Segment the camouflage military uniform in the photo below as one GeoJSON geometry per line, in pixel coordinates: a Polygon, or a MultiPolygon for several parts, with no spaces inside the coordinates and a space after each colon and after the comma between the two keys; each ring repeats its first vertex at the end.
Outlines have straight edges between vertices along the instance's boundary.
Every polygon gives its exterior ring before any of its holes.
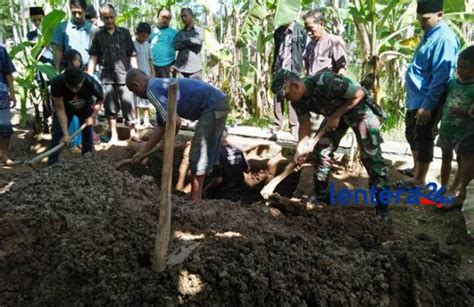
{"type": "MultiPolygon", "coordinates": [[[[380,189],[390,186],[388,175],[388,169],[383,158],[381,148],[382,138],[380,134],[380,124],[379,120],[370,107],[366,100],[371,98],[366,96],[358,105],[341,117],[340,124],[335,130],[327,132],[314,149],[315,170],[314,177],[315,190],[317,199],[328,203],[328,184],[332,163],[333,153],[337,150],[340,140],[346,133],[348,128],[352,128],[356,136],[361,152],[361,159],[370,177],[369,184],[380,189]]],[[[357,90],[362,88],[350,79],[329,71],[325,71],[303,80],[309,93],[299,101],[293,104],[300,121],[309,119],[310,112],[328,116],[341,106],[349,99],[353,98],[357,90]]],[[[325,126],[325,120],[320,126],[325,126]]]]}

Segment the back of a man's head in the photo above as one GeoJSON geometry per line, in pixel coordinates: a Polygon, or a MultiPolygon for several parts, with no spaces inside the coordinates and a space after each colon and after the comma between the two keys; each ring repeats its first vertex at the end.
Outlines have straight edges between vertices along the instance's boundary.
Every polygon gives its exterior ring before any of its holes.
{"type": "Polygon", "coordinates": [[[73,87],[78,85],[83,81],[85,77],[84,72],[80,69],[72,67],[68,68],[66,68],[64,73],[66,82],[73,87]]]}
{"type": "Polygon", "coordinates": [[[127,72],[126,79],[126,85],[131,84],[136,82],[143,78],[145,78],[148,76],[142,70],[138,69],[131,69],[127,72]]]}

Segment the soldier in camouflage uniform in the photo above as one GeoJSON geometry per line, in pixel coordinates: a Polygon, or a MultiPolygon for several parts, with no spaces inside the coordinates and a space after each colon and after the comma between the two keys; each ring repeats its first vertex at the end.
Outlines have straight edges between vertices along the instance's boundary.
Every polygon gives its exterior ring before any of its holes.
{"type": "MultiPolygon", "coordinates": [[[[299,138],[295,160],[300,163],[304,162],[307,153],[299,152],[300,144],[309,137],[311,130],[310,111],[327,117],[320,127],[326,126],[327,132],[313,150],[315,165],[314,182],[315,186],[316,200],[322,202],[329,203],[329,195],[328,190],[333,154],[337,149],[340,141],[350,127],[355,133],[361,152],[361,159],[370,177],[369,184],[379,190],[390,187],[388,175],[388,169],[382,156],[381,146],[382,138],[380,132],[380,122],[373,110],[374,106],[369,95],[356,83],[350,79],[329,71],[324,71],[302,80],[296,74],[286,71],[282,71],[272,80],[272,91],[277,92],[283,91],[286,99],[290,100],[297,114],[300,125],[299,138]]],[[[377,200],[377,213],[386,223],[388,220],[388,207],[377,200]]]]}

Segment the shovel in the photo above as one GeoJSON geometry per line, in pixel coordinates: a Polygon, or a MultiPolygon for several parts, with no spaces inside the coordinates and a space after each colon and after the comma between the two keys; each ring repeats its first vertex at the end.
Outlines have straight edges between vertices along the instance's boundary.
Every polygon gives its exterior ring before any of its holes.
{"type": "MultiPolygon", "coordinates": [[[[272,179],[268,184],[264,186],[260,193],[264,199],[268,199],[273,192],[276,187],[288,176],[295,171],[299,170],[300,167],[294,160],[287,165],[282,173],[272,179]]],[[[320,140],[327,130],[324,126],[317,134],[309,139],[307,143],[308,152],[312,150],[314,147],[320,140]]]]}
{"type": "MultiPolygon", "coordinates": [[[[132,162],[132,158],[128,159],[126,159],[119,161],[115,163],[115,168],[118,169],[121,167],[126,165],[132,162]]],[[[158,144],[153,148],[143,155],[143,158],[145,158],[149,156],[151,154],[159,150],[160,149],[160,145],[158,144]]]]}
{"type": "MultiPolygon", "coordinates": [[[[32,165],[38,162],[56,152],[62,149],[65,145],[65,143],[61,142],[58,145],[45,152],[38,155],[32,159],[28,161],[25,161],[24,164],[28,165],[32,165]]],[[[80,126],[80,128],[70,135],[71,140],[72,139],[80,133],[82,132],[82,131],[87,125],[88,124],[84,123],[80,126]]]]}

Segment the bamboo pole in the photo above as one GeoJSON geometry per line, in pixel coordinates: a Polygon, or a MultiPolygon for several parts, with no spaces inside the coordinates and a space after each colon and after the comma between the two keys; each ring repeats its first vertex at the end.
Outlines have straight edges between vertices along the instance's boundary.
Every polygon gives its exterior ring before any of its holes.
{"type": "Polygon", "coordinates": [[[164,138],[164,151],[161,184],[160,210],[159,217],[159,221],[155,238],[154,252],[152,264],[153,271],[158,272],[165,270],[166,266],[166,261],[170,236],[171,216],[171,198],[172,180],[173,160],[176,124],[176,104],[178,85],[178,81],[177,79],[171,83],[168,89],[168,96],[167,117],[166,128],[164,138]]]}

